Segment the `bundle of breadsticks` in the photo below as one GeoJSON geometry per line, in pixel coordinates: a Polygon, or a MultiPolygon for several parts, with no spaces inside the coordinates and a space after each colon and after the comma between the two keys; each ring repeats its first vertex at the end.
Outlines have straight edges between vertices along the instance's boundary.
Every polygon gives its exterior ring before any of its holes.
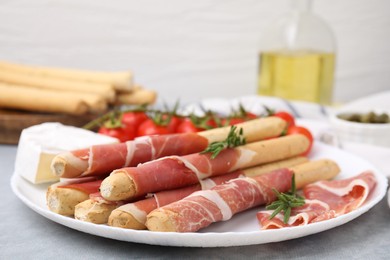
{"type": "Polygon", "coordinates": [[[132,71],[114,72],[91,71],[71,69],[34,66],[17,64],[4,61],[0,61],[0,108],[17,109],[30,111],[79,115],[90,113],[100,113],[106,111],[110,105],[132,105],[149,104],[154,103],[156,96],[156,92],[144,88],[139,85],[133,83],[133,75],[132,71]]]}
{"type": "MultiPolygon", "coordinates": [[[[84,150],[72,151],[58,155],[52,162],[53,173],[61,177],[76,178],[85,177],[98,179],[77,184],[58,183],[50,186],[47,192],[47,204],[50,210],[62,215],[73,216],[77,219],[98,224],[106,223],[112,226],[133,229],[148,229],[154,231],[175,231],[177,230],[165,227],[163,223],[170,223],[170,216],[162,214],[158,209],[203,191],[208,198],[223,206],[214,193],[219,189],[225,189],[223,185],[242,186],[239,197],[245,201],[235,201],[236,205],[242,205],[234,213],[262,204],[260,200],[250,198],[255,189],[247,185],[263,185],[264,189],[272,187],[285,191],[289,188],[292,173],[296,175],[297,188],[318,180],[331,179],[340,172],[336,162],[328,160],[310,161],[301,155],[309,147],[309,142],[305,136],[299,134],[269,139],[271,137],[280,136],[287,124],[277,117],[268,117],[253,120],[236,125],[241,128],[248,143],[234,148],[224,149],[215,159],[208,153],[200,153],[209,143],[226,139],[227,128],[219,128],[189,135],[185,134],[149,137],[124,143],[106,145],[84,150]],[[115,156],[98,156],[107,153],[115,156]],[[194,141],[200,145],[192,145],[194,141]]],[[[231,215],[222,216],[226,221],[231,215]]]]}

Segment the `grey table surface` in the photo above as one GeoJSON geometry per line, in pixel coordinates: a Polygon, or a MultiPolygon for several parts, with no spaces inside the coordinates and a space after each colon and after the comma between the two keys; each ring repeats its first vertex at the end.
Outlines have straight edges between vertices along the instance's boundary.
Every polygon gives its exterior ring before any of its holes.
{"type": "Polygon", "coordinates": [[[56,223],[36,213],[29,208],[13,194],[10,185],[10,179],[13,172],[15,158],[17,147],[10,145],[0,145],[0,191],[2,199],[0,201],[0,259],[138,259],[164,259],[168,258],[201,259],[257,259],[261,258],[282,259],[390,259],[390,209],[385,198],[369,211],[351,222],[324,232],[292,240],[267,244],[221,248],[193,248],[157,246],[119,241],[91,235],[74,230],[56,223]]]}

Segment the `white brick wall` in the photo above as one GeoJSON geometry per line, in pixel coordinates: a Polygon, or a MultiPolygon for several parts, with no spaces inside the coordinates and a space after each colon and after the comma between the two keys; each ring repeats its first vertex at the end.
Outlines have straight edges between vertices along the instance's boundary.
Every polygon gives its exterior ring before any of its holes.
{"type": "MultiPolygon", "coordinates": [[[[34,64],[105,70],[133,69],[136,76],[136,81],[158,91],[162,100],[171,101],[181,98],[185,102],[207,97],[231,97],[256,93],[257,52],[262,30],[289,7],[289,0],[200,0],[196,1],[182,0],[146,0],[142,1],[130,0],[111,1],[107,0],[64,0],[8,1],[2,0],[0,4],[0,59],[34,64]]],[[[314,11],[327,20],[333,28],[338,40],[338,52],[335,100],[343,102],[374,93],[390,89],[390,0],[342,0],[338,1],[314,0],[314,11]]]]}

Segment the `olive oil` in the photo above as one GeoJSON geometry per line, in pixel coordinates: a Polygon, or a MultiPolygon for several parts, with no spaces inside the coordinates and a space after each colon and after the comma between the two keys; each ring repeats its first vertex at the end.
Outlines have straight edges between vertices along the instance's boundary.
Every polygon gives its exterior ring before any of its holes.
{"type": "Polygon", "coordinates": [[[311,51],[305,51],[293,52],[282,51],[278,52],[264,52],[260,53],[260,58],[258,76],[258,94],[265,95],[275,96],[287,99],[314,102],[329,105],[332,101],[332,94],[334,73],[335,61],[335,55],[331,53],[311,51]]]}

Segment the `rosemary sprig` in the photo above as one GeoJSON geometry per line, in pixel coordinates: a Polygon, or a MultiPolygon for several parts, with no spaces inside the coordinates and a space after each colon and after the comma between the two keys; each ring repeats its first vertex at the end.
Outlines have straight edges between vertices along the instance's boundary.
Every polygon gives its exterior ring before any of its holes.
{"type": "Polygon", "coordinates": [[[228,134],[227,138],[223,141],[213,142],[203,151],[200,153],[208,153],[208,152],[212,153],[211,159],[213,159],[223,150],[227,148],[231,148],[236,147],[242,145],[246,143],[246,139],[243,135],[243,130],[241,127],[237,134],[237,131],[236,133],[237,126],[232,126],[228,134]]]}
{"type": "Polygon", "coordinates": [[[281,193],[274,189],[273,190],[278,199],[266,207],[267,210],[274,210],[274,211],[269,218],[270,219],[274,218],[277,214],[283,211],[284,215],[284,219],[283,221],[286,225],[291,215],[291,209],[295,207],[303,206],[305,203],[305,199],[297,194],[296,193],[295,176],[293,173],[292,180],[292,184],[291,191],[286,193],[281,193]]]}

